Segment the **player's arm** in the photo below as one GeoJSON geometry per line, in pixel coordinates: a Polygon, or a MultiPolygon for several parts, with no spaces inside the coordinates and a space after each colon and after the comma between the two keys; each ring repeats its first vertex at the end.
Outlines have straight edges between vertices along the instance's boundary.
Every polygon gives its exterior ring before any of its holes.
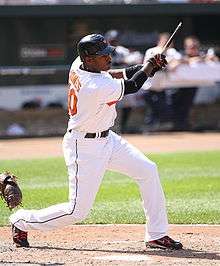
{"type": "Polygon", "coordinates": [[[110,70],[109,72],[112,76],[113,77],[118,79],[120,78],[124,79],[124,95],[129,94],[135,93],[142,87],[144,83],[148,78],[149,77],[153,77],[156,72],[160,70],[167,65],[167,62],[164,55],[163,55],[158,54],[148,59],[146,63],[143,65],[137,65],[129,67],[124,69],[120,69],[110,70]]]}
{"type": "MultiPolygon", "coordinates": [[[[105,103],[109,103],[116,102],[122,99],[123,95],[130,94],[137,92],[142,86],[148,77],[152,77],[155,73],[165,67],[167,63],[164,55],[156,55],[149,59],[148,62],[143,65],[138,66],[129,68],[126,69],[126,74],[128,79],[126,81],[123,77],[119,79],[112,79],[104,76],[101,82],[100,86],[97,87],[99,88],[100,101],[105,103]],[[105,84],[105,90],[103,90],[103,84],[105,84]]],[[[118,76],[119,74],[121,72],[118,72],[118,76]]]]}
{"type": "Polygon", "coordinates": [[[119,79],[123,79],[128,80],[126,79],[132,78],[133,75],[143,67],[143,65],[142,64],[138,64],[133,66],[132,66],[122,69],[111,69],[107,72],[114,78],[119,79]]]}
{"type": "Polygon", "coordinates": [[[153,77],[155,73],[163,68],[167,65],[167,62],[164,55],[163,55],[158,54],[153,57],[149,59],[148,60],[140,69],[141,70],[136,71],[136,73],[131,76],[133,77],[126,79],[128,80],[124,80],[124,94],[130,94],[135,93],[142,87],[144,83],[148,78],[149,77],[153,77]]]}
{"type": "Polygon", "coordinates": [[[124,69],[111,69],[109,70],[108,71],[108,72],[113,78],[118,79],[123,79],[124,78],[123,73],[124,69]]]}

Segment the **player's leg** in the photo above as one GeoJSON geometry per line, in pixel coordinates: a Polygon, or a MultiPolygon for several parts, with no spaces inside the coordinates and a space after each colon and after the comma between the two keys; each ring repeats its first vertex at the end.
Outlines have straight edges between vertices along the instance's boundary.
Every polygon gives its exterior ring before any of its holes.
{"type": "Polygon", "coordinates": [[[65,226],[82,220],[86,217],[95,199],[96,194],[99,188],[107,163],[108,151],[104,148],[107,140],[103,139],[79,140],[67,136],[64,140],[64,153],[67,165],[68,165],[69,183],[69,202],[62,203],[39,210],[20,210],[13,214],[10,218],[11,223],[22,231],[26,231],[33,229],[47,230],[65,226]]]}
{"type": "Polygon", "coordinates": [[[143,154],[137,149],[117,135],[113,133],[111,136],[113,140],[114,144],[113,149],[112,156],[109,163],[109,168],[118,171],[134,178],[138,184],[140,189],[141,195],[143,200],[143,204],[145,213],[149,218],[146,230],[145,242],[161,239],[167,235],[168,225],[164,194],[161,185],[157,167],[155,163],[150,160],[143,154]]]}

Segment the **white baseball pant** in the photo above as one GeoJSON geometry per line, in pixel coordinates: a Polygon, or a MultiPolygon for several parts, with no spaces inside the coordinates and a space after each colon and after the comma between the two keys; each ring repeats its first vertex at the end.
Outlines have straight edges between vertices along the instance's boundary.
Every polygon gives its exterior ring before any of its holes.
{"type": "Polygon", "coordinates": [[[142,197],[144,210],[149,219],[146,225],[145,241],[154,240],[162,237],[167,234],[168,225],[164,195],[161,185],[156,164],[150,160],[134,147],[118,135],[111,131],[108,137],[104,138],[98,138],[92,139],[86,138],[80,133],[73,131],[71,133],[67,132],[64,137],[63,144],[64,157],[68,168],[69,180],[69,202],[59,204],[38,210],[27,210],[21,209],[10,216],[10,222],[21,230],[26,231],[31,229],[48,230],[72,224],[80,221],[86,218],[93,204],[106,169],[117,171],[132,177],[138,183],[142,197]]]}

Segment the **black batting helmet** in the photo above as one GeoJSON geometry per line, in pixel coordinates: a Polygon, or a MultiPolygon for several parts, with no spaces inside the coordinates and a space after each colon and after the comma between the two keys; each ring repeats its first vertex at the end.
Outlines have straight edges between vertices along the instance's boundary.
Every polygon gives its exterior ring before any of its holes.
{"type": "Polygon", "coordinates": [[[82,59],[86,56],[99,55],[110,55],[115,49],[115,47],[109,45],[105,39],[101,34],[92,34],[84,37],[80,40],[77,46],[78,53],[81,59],[82,59]]]}

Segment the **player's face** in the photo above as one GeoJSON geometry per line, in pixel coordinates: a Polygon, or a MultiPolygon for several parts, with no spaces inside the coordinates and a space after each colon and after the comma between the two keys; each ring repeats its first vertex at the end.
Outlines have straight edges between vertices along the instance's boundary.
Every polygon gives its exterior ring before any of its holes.
{"type": "Polygon", "coordinates": [[[98,56],[91,56],[87,62],[87,67],[92,71],[100,72],[101,71],[106,71],[110,69],[111,67],[111,55],[100,55],[98,56]]]}

